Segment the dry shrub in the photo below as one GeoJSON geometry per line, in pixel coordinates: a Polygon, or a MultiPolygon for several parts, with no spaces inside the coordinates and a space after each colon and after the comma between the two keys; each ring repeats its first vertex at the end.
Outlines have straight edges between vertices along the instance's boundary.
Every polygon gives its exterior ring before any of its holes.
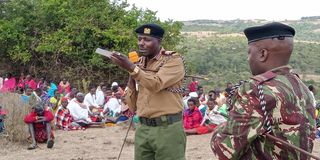
{"type": "Polygon", "coordinates": [[[26,142],[27,138],[29,135],[27,126],[24,122],[24,117],[28,114],[30,110],[30,106],[28,104],[24,104],[21,99],[21,95],[13,93],[6,93],[4,94],[0,93],[0,104],[8,113],[4,121],[5,125],[5,136],[0,137],[2,139],[4,139],[10,142],[18,142],[22,143],[26,142]]]}

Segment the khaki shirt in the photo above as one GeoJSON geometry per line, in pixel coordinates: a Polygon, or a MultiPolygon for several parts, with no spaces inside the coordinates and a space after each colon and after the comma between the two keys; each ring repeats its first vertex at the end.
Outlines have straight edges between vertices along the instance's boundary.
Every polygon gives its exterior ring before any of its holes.
{"type": "Polygon", "coordinates": [[[167,90],[168,89],[177,89],[181,88],[185,74],[184,66],[182,58],[178,54],[174,52],[166,51],[162,48],[159,54],[153,58],[147,61],[145,57],[141,57],[138,66],[140,68],[139,72],[132,76],[138,85],[138,92],[136,89],[128,88],[125,99],[127,103],[131,110],[137,111],[137,115],[141,117],[152,118],[162,116],[162,115],[173,114],[183,111],[183,106],[182,97],[180,93],[174,93],[167,90]]]}

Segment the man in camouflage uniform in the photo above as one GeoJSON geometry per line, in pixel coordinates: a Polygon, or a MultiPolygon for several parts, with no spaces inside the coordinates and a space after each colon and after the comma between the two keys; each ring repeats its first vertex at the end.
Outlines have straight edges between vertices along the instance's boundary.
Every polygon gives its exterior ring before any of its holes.
{"type": "Polygon", "coordinates": [[[314,130],[315,125],[314,112],[314,108],[310,93],[306,87],[296,74],[292,73],[291,68],[288,64],[293,48],[293,37],[296,31],[291,27],[277,22],[259,26],[247,28],[244,32],[248,40],[248,60],[253,77],[248,81],[246,81],[234,87],[229,100],[229,118],[227,122],[219,127],[213,135],[211,142],[213,152],[221,159],[288,159],[309,159],[310,157],[284,145],[277,141],[272,140],[265,136],[265,132],[292,144],[311,153],[313,148],[313,141],[315,137],[314,130]]]}

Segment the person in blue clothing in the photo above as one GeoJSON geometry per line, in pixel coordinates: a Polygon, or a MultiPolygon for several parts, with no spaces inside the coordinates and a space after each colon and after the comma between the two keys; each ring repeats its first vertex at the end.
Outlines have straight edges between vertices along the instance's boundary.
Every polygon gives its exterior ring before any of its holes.
{"type": "Polygon", "coordinates": [[[58,88],[56,84],[52,81],[49,81],[48,86],[49,84],[48,89],[49,87],[47,94],[48,92],[49,97],[54,97],[54,93],[58,88]]]}
{"type": "Polygon", "coordinates": [[[30,99],[30,97],[32,93],[33,92],[31,88],[27,88],[24,94],[21,95],[21,99],[24,104],[28,104],[30,99]]]}

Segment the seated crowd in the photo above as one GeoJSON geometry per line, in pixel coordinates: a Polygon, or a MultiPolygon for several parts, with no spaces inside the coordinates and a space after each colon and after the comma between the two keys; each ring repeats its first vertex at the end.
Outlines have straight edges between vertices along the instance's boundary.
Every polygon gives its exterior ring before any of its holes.
{"type": "Polygon", "coordinates": [[[209,91],[208,95],[205,94],[202,87],[198,86],[194,93],[189,91],[193,88],[186,89],[183,95],[183,100],[185,108],[183,115],[184,127],[186,135],[195,134],[204,134],[212,132],[220,123],[226,122],[227,118],[227,113],[226,96],[226,92],[221,93],[219,89],[214,89],[216,90],[209,91]]]}
{"type": "MultiPolygon", "coordinates": [[[[42,77],[37,83],[32,76],[28,75],[24,78],[22,75],[16,85],[16,78],[9,74],[0,84],[0,93],[7,92],[16,92],[20,94],[22,102],[29,104],[32,108],[24,120],[28,125],[32,143],[27,149],[33,149],[37,148],[37,142],[46,142],[48,148],[52,148],[54,143],[53,129],[59,129],[65,131],[82,130],[94,125],[103,125],[106,123],[120,123],[128,120],[133,117],[133,123],[139,123],[139,118],[131,112],[123,99],[124,92],[117,82],[113,82],[110,87],[101,82],[97,87],[94,85],[89,85],[88,89],[88,93],[84,94],[70,84],[66,79],[62,79],[58,86],[52,81],[47,81],[42,77]]],[[[193,80],[182,95],[184,107],[183,116],[184,130],[187,135],[198,134],[206,134],[214,131],[219,124],[226,122],[228,117],[227,104],[227,96],[231,89],[232,84],[228,82],[226,88],[223,92],[218,89],[212,90],[206,94],[203,87],[200,86],[198,81],[193,80]]],[[[4,118],[7,113],[2,108],[0,103],[0,134],[4,129],[4,118]]]]}
{"type": "MultiPolygon", "coordinates": [[[[31,105],[30,113],[23,119],[29,128],[30,137],[33,143],[27,149],[33,149],[37,148],[37,143],[47,142],[47,148],[52,148],[54,143],[53,129],[58,129],[66,131],[77,130],[82,130],[94,125],[102,126],[106,123],[119,123],[130,119],[133,115],[122,99],[124,92],[120,86],[114,81],[109,89],[103,82],[97,87],[94,85],[89,85],[88,89],[89,93],[86,94],[79,92],[77,88],[71,86],[71,85],[65,78],[60,82],[58,86],[52,81],[47,81],[43,78],[39,79],[38,83],[32,76],[20,77],[18,84],[12,74],[8,74],[7,78],[2,81],[0,88],[0,93],[11,92],[15,92],[21,95],[21,102],[31,105]]],[[[6,113],[0,106],[0,134],[4,129],[4,117],[6,113]]]]}

